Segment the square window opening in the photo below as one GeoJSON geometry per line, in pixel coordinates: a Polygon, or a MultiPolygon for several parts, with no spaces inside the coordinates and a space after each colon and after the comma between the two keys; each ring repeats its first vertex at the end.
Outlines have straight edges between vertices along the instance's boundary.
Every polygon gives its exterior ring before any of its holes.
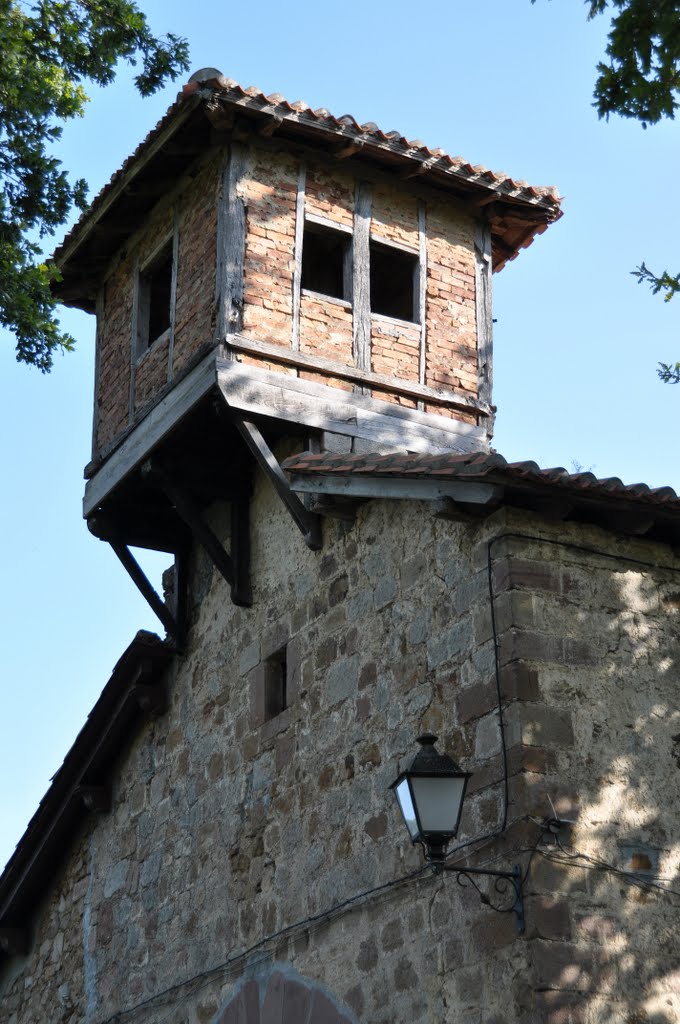
{"type": "Polygon", "coordinates": [[[139,274],[139,297],[138,350],[140,355],[153,345],[156,340],[170,328],[173,266],[173,242],[170,238],[154,259],[139,274]]]}
{"type": "Polygon", "coordinates": [[[287,707],[287,648],[283,647],[266,659],[264,670],[264,711],[265,721],[273,719],[282,713],[287,707]]]}
{"type": "Polygon", "coordinates": [[[370,312],[410,322],[417,322],[416,305],[415,301],[416,289],[415,285],[419,266],[418,257],[400,249],[370,240],[370,312]]]}
{"type": "Polygon", "coordinates": [[[305,222],[303,242],[301,284],[302,288],[335,298],[348,301],[351,299],[351,236],[345,232],[309,222],[305,222]]]}

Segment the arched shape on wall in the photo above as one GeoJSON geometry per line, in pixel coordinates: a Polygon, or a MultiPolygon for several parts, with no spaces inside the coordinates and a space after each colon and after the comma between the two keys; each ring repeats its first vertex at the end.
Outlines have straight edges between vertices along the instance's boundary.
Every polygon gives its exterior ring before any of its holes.
{"type": "Polygon", "coordinates": [[[278,966],[265,977],[250,979],[240,986],[214,1019],[213,1024],[357,1024],[356,1019],[350,1011],[342,1008],[322,986],[299,975],[290,968],[278,966]]]}

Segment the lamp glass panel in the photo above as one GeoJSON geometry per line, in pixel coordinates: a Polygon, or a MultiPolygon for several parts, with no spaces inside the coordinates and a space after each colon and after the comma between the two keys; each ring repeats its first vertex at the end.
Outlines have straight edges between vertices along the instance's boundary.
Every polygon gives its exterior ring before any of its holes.
{"type": "Polygon", "coordinates": [[[408,779],[404,778],[395,789],[395,793],[408,830],[412,839],[414,839],[418,833],[418,825],[409,787],[408,779]]]}
{"type": "Polygon", "coordinates": [[[452,834],[456,832],[465,782],[465,777],[422,777],[414,776],[411,780],[413,791],[413,798],[417,807],[422,831],[426,833],[441,833],[452,834]]]}

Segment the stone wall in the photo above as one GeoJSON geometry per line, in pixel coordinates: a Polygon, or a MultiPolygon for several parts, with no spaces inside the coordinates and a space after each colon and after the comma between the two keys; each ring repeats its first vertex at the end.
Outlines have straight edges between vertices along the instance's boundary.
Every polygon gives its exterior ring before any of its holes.
{"type": "MultiPolygon", "coordinates": [[[[669,550],[578,526],[553,525],[502,510],[487,520],[436,520],[426,504],[400,501],[365,503],[354,525],[326,519],[324,550],[309,552],[267,483],[258,477],[253,504],[253,609],[234,608],[226,585],[199,551],[192,572],[192,625],[187,647],[170,674],[170,709],[141,733],[115,773],[112,814],[99,818],[71,854],[38,916],[31,956],[11,961],[0,981],[2,1024],[39,1024],[65,984],[76,1009],[52,1012],[49,1021],[105,1024],[116,1012],[152,1000],[123,1020],[230,1023],[229,1001],[247,978],[261,978],[262,993],[279,967],[330,993],[344,1019],[384,1024],[443,1021],[470,1024],[680,1023],[677,950],[673,940],[677,898],[633,887],[597,861],[646,876],[646,864],[680,890],[673,825],[679,785],[675,682],[680,583],[669,550]],[[427,873],[390,885],[423,863],[409,843],[388,787],[423,728],[439,733],[441,745],[474,772],[459,840],[476,840],[476,864],[527,867],[527,934],[517,938],[513,916],[494,914],[469,887],[427,873]],[[288,708],[267,719],[262,687],[286,648],[288,708]],[[495,628],[506,725],[510,828],[494,838],[504,818],[503,769],[496,704],[495,628]],[[554,814],[574,820],[556,838],[539,824],[554,814]],[[389,887],[346,906],[345,901],[383,884],[389,887]]],[[[226,537],[227,510],[216,505],[210,522],[226,537]]]]}

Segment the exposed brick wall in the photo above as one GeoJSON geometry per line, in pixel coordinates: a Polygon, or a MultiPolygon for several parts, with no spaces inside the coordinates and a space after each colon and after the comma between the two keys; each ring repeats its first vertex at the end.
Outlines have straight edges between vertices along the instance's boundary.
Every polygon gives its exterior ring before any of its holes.
{"type": "Polygon", "coordinates": [[[95,452],[108,445],[128,426],[133,294],[134,284],[134,261],[128,257],[123,260],[104,286],[103,316],[98,324],[97,339],[99,350],[99,373],[95,389],[95,400],[98,406],[97,429],[95,440],[95,452]]]}
{"type": "Polygon", "coordinates": [[[303,293],[301,297],[300,324],[300,351],[309,354],[333,359],[350,366],[354,366],[353,352],[353,321],[352,310],[348,305],[318,296],[303,293]]]}
{"type": "Polygon", "coordinates": [[[179,237],[177,291],[175,311],[175,335],[173,355],[173,374],[179,373],[203,347],[212,340],[214,329],[217,213],[220,162],[216,156],[211,164],[203,169],[195,185],[187,189],[179,205],[179,237]]]}
{"type": "Polygon", "coordinates": [[[373,190],[371,226],[371,235],[377,239],[396,242],[408,246],[417,253],[419,248],[418,213],[418,203],[416,199],[387,186],[376,185],[373,190]]]}
{"type": "Polygon", "coordinates": [[[292,299],[295,233],[295,211],[298,171],[297,161],[285,155],[254,149],[249,166],[245,192],[247,211],[243,330],[245,334],[258,340],[290,347],[292,324],[292,299]]]}
{"type": "Polygon", "coordinates": [[[353,229],[354,203],[356,184],[354,177],[347,171],[340,169],[330,171],[321,166],[310,164],[307,168],[306,178],[305,201],[306,211],[336,222],[353,229]]]}
{"type": "Polygon", "coordinates": [[[154,404],[156,398],[163,387],[167,384],[169,349],[169,334],[166,333],[149,349],[138,359],[135,374],[135,417],[147,410],[154,404]]]}
{"type": "Polygon", "coordinates": [[[427,259],[428,263],[426,308],[427,344],[425,383],[434,387],[452,387],[476,396],[478,387],[476,342],[475,269],[473,238],[473,220],[454,213],[443,203],[427,202],[427,259]]]}

